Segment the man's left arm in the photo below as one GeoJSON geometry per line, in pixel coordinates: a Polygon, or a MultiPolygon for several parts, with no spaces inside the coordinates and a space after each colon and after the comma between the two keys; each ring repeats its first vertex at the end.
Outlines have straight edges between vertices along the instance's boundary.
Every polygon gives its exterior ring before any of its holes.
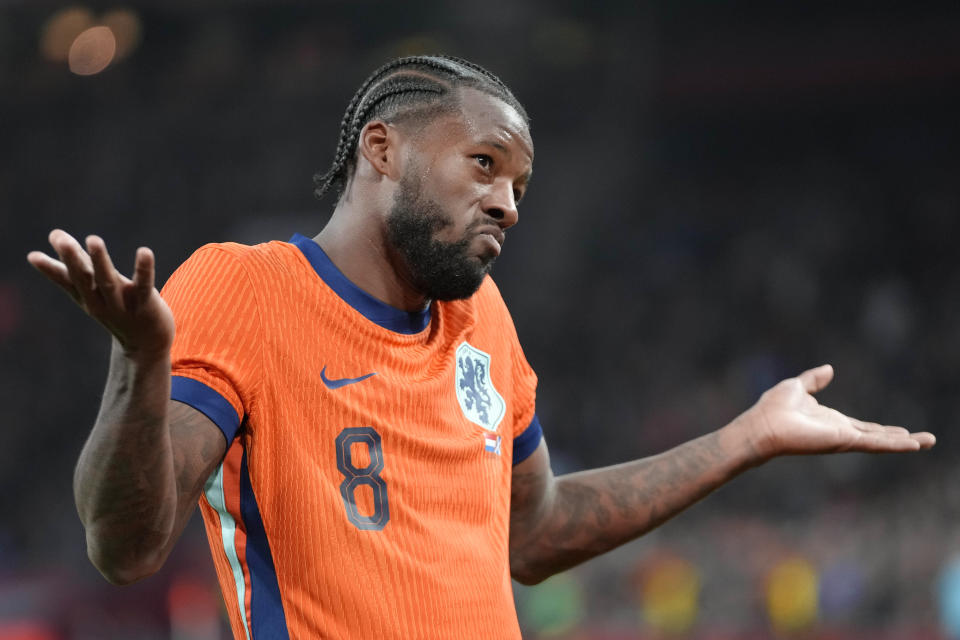
{"type": "Polygon", "coordinates": [[[936,440],[930,433],[910,433],[906,429],[860,421],[817,403],[812,394],[824,388],[833,377],[833,369],[827,364],[784,381],[767,391],[753,407],[722,428],[657,455],[618,465],[553,477],[546,445],[542,440],[535,452],[514,467],[512,481],[510,536],[510,564],[512,576],[521,583],[533,584],[631,540],[656,527],[744,471],[779,455],[843,452],[847,451],[878,452],[913,451],[932,447],[936,440]]]}

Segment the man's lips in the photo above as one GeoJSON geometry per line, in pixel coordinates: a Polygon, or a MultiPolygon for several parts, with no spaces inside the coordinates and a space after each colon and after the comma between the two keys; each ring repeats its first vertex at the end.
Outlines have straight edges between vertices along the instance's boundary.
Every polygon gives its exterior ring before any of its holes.
{"type": "Polygon", "coordinates": [[[488,227],[482,227],[476,231],[481,235],[489,236],[497,241],[497,246],[502,247],[504,242],[507,238],[507,236],[500,227],[486,226],[488,227]]]}
{"type": "Polygon", "coordinates": [[[499,255],[505,240],[505,233],[499,227],[493,226],[487,226],[479,229],[476,233],[483,239],[488,239],[487,242],[491,247],[495,249],[496,254],[499,255]]]}

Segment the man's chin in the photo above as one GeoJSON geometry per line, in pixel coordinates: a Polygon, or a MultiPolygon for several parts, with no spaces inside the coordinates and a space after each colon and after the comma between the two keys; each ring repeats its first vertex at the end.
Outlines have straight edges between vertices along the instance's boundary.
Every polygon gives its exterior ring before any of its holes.
{"type": "Polygon", "coordinates": [[[482,273],[482,276],[486,276],[492,268],[497,258],[497,255],[482,255],[484,254],[475,257],[475,261],[478,266],[478,272],[482,273]]]}
{"type": "Polygon", "coordinates": [[[446,301],[458,300],[470,298],[479,289],[490,270],[494,259],[488,259],[485,264],[479,263],[480,269],[471,269],[469,275],[462,273],[446,278],[441,282],[434,282],[424,288],[426,295],[432,299],[446,301]]]}

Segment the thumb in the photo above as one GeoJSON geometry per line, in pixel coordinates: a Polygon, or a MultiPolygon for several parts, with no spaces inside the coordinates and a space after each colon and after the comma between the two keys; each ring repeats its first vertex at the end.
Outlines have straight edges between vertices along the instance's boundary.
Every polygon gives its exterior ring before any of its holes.
{"type": "Polygon", "coordinates": [[[834,372],[832,365],[827,364],[807,370],[797,376],[806,392],[812,394],[821,390],[827,386],[833,378],[834,372]]]}

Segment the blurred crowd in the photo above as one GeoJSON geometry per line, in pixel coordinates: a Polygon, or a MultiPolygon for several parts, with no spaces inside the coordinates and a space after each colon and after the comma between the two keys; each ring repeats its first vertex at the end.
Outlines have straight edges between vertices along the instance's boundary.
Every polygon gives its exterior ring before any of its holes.
{"type": "Polygon", "coordinates": [[[0,638],[211,638],[226,633],[202,531],[194,521],[164,572],[131,588],[109,587],[88,563],[71,493],[72,466],[96,414],[109,349],[105,333],[25,264],[26,251],[43,248],[50,228],[103,235],[119,267],[127,269],[137,245],[150,245],[158,256],[161,281],[198,246],[217,241],[257,242],[319,232],[333,204],[312,199],[311,176],[331,162],[342,110],[366,73],[396,54],[443,51],[487,65],[510,85],[532,116],[537,161],[529,194],[494,272],[539,380],[538,409],[557,473],[649,456],[727,423],[779,380],[826,361],[838,374],[820,400],[854,416],[937,433],[938,447],[925,454],[781,459],[746,474],[651,535],[534,588],[516,587],[525,638],[960,638],[960,490],[955,482],[960,414],[960,255],[953,244],[960,227],[960,82],[959,11],[955,3],[874,7],[868,14],[817,3],[747,13],[693,3],[595,3],[589,7],[498,1],[482,9],[354,3],[249,7],[230,12],[196,6],[134,8],[138,40],[125,58],[90,77],[72,74],[64,63],[45,58],[37,42],[57,10],[14,4],[0,9],[0,217],[5,250],[0,257],[0,482],[0,638]]]}

